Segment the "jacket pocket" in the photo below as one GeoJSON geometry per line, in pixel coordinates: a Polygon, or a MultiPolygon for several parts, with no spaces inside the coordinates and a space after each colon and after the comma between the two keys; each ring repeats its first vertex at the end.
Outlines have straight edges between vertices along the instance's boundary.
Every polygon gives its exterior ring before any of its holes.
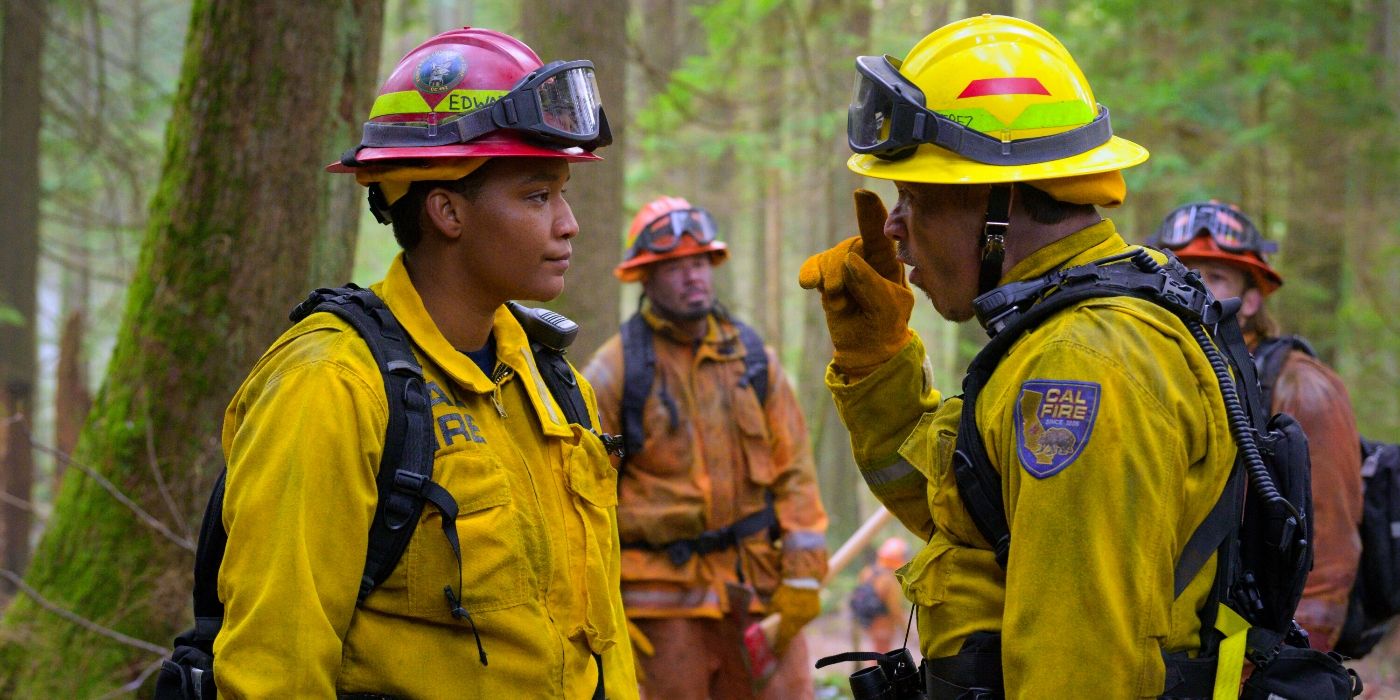
{"type": "Polygon", "coordinates": [[[955,574],[957,554],[957,548],[935,537],[935,539],[922,548],[909,563],[897,570],[895,574],[907,599],[927,609],[944,602],[947,596],[947,585],[949,578],[955,574]]]}
{"type": "Polygon", "coordinates": [[[412,615],[438,620],[451,620],[450,607],[444,592],[444,586],[457,590],[460,581],[462,605],[469,612],[498,610],[525,602],[529,597],[524,556],[527,549],[521,537],[508,480],[502,465],[494,455],[482,451],[439,455],[434,471],[434,479],[452,494],[458,505],[456,527],[461,549],[460,578],[458,562],[443,530],[442,514],[430,504],[426,506],[407,550],[409,611],[412,615]]]}
{"type": "Polygon", "coordinates": [[[570,546],[582,550],[584,562],[583,571],[585,609],[581,629],[575,630],[570,636],[581,632],[593,652],[600,654],[612,647],[617,637],[615,621],[618,617],[618,563],[614,555],[617,536],[614,517],[617,500],[617,471],[612,465],[600,440],[596,435],[575,424],[570,424],[575,444],[567,447],[566,472],[567,486],[576,513],[581,523],[581,542],[570,537],[570,546]]]}
{"type": "Polygon", "coordinates": [[[747,387],[736,387],[732,396],[734,419],[738,427],[749,478],[753,483],[763,486],[771,485],[775,477],[775,466],[773,462],[769,431],[766,414],[753,390],[747,387]]]}

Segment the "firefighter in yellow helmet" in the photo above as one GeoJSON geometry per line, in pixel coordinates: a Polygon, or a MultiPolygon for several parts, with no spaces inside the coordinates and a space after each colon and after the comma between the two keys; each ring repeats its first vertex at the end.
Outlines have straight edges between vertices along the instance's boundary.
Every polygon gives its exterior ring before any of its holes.
{"type": "Polygon", "coordinates": [[[977,319],[993,334],[1005,327],[1014,309],[999,303],[1051,272],[1136,251],[1097,209],[1121,205],[1127,191],[1120,171],[1148,158],[1144,148],[1113,135],[1108,109],[1098,104],[1087,80],[1059,41],[1039,27],[1019,19],[986,15],[949,24],[925,37],[902,59],[867,55],[856,60],[859,80],[847,122],[852,172],[894,182],[899,197],[889,214],[873,192],[855,192],[860,234],[808,259],[799,273],[802,286],[820,291],[835,350],[825,379],[850,434],[857,465],[872,493],[926,544],[899,573],[905,596],[915,604],[929,696],[1010,698],[1210,696],[1214,666],[1192,660],[1203,645],[1201,614],[1216,571],[1213,553],[1174,591],[1174,575],[1185,544],[1221,495],[1235,457],[1223,397],[1210,363],[1180,318],[1150,300],[1117,295],[1078,301],[1026,331],[1001,355],[965,417],[962,400],[933,387],[922,341],[907,325],[917,286],[946,320],[977,319]],[[971,509],[974,503],[1001,511],[1006,535],[990,541],[971,509]],[[980,443],[987,459],[976,462],[962,449],[980,443]]]}
{"type": "Polygon", "coordinates": [[[213,647],[219,696],[266,698],[637,698],[638,692],[619,591],[620,557],[616,535],[616,476],[598,434],[592,391],[584,380],[571,392],[557,393],[540,369],[572,373],[560,355],[549,367],[537,345],[541,316],[507,304],[508,300],[549,300],[561,293],[578,225],[563,194],[572,163],[598,160],[591,151],[611,141],[589,61],[543,63],[527,45],[503,33],[468,27],[434,36],[405,55],[379,91],[359,145],[328,169],[352,174],[368,188],[370,207],[404,248],[377,285],[323,297],[322,307],[347,297],[370,310],[387,336],[407,335],[412,353],[381,368],[367,337],[338,314],[313,313],[287,331],[261,358],[228,407],[222,439],[228,466],[222,510],[229,539],[216,582],[225,615],[213,647]],[[381,522],[401,531],[396,516],[417,524],[389,569],[375,569],[381,522]],[[408,446],[399,462],[379,461],[400,438],[400,445],[425,445],[431,469],[426,478],[408,446]],[[388,396],[390,387],[431,416],[413,423],[388,396]],[[415,363],[422,372],[396,385],[389,377],[411,374],[415,363]]]}
{"type": "Polygon", "coordinates": [[[596,390],[602,427],[624,437],[628,449],[619,469],[618,513],[622,551],[622,599],[633,630],[645,696],[659,700],[734,700],[753,697],[793,700],[813,697],[812,667],[801,628],[821,611],[818,584],[826,575],[825,515],[818,492],[806,427],[791,384],[776,357],[752,328],[734,318],[716,300],[712,271],[728,254],[711,213],[681,198],[662,196],[641,207],[629,228],[627,256],[614,271],[621,280],[640,283],[645,293],[639,311],[601,347],[583,371],[596,390]],[[777,666],[758,694],[748,663],[742,635],[759,616],[781,613],[776,642],[777,666]]]}

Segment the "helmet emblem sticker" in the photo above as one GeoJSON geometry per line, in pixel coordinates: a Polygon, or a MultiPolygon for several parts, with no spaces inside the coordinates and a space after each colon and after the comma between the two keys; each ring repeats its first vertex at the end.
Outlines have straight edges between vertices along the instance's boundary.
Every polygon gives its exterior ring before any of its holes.
{"type": "Polygon", "coordinates": [[[466,71],[466,63],[462,56],[449,50],[438,50],[430,54],[420,62],[414,71],[414,83],[421,92],[432,94],[441,94],[449,91],[461,81],[466,71]]]}
{"type": "Polygon", "coordinates": [[[1038,79],[1031,77],[1005,77],[999,78],[976,79],[971,81],[958,96],[959,99],[974,97],[1005,95],[1044,95],[1049,96],[1051,94],[1038,79]]]}
{"type": "Polygon", "coordinates": [[[1014,413],[1018,457],[1024,470],[1039,479],[1050,477],[1066,468],[1082,453],[1089,439],[1096,417],[1100,396],[1100,384],[1088,382],[1032,380],[1023,383],[1014,413]]]}

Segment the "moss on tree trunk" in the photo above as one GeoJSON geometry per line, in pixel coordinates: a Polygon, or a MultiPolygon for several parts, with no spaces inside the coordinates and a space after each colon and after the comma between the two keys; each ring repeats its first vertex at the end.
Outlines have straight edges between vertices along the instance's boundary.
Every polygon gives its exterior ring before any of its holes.
{"type": "MultiPolygon", "coordinates": [[[[378,52],[382,5],[378,0],[283,2],[272,0],[206,0],[193,8],[175,109],[167,129],[163,171],[113,357],[26,581],[51,604],[128,636],[163,646],[189,621],[193,539],[212,479],[222,464],[218,440],[224,407],[246,372],[287,323],[286,311],[303,294],[313,266],[313,251],[329,237],[353,246],[353,234],[323,226],[334,207],[355,206],[353,184],[333,188],[322,170],[329,154],[349,145],[367,108],[378,52]],[[165,536],[92,478],[95,471],[173,535],[165,536]]],[[[19,596],[5,616],[0,654],[0,695],[8,697],[89,697],[127,682],[159,660],[153,652],[118,642],[60,617],[28,596],[19,596]]],[[[323,274],[324,282],[349,275],[348,257],[323,274]]]]}

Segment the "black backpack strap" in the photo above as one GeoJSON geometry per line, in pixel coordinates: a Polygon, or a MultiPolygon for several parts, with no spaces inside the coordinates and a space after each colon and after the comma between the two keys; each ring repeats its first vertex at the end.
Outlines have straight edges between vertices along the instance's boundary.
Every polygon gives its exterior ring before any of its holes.
{"type": "Polygon", "coordinates": [[[1288,356],[1292,350],[1299,350],[1314,358],[1318,354],[1304,338],[1294,335],[1285,335],[1274,338],[1265,338],[1258,343],[1253,354],[1253,363],[1262,392],[1262,404],[1266,407],[1271,407],[1274,385],[1288,356]]]}
{"type": "Polygon", "coordinates": [[[417,525],[425,500],[443,511],[445,534],[460,559],[460,549],[455,530],[455,521],[444,508],[456,510],[455,500],[432,480],[435,441],[432,431],[431,406],[420,366],[401,325],[380,299],[371,291],[352,286],[331,290],[319,289],[290,314],[293,321],[316,312],[331,312],[353,327],[366,342],[384,378],[389,417],[377,480],[379,499],[369,535],[369,545],[357,602],[362,602],[374,588],[386,579],[401,557],[417,525]]]}
{"type": "MultiPolygon", "coordinates": [[[[551,310],[524,306],[515,302],[507,302],[507,306],[525,331],[543,381],[556,402],[564,412],[567,421],[592,431],[592,422],[574,370],[565,357],[567,350],[577,335],[578,327],[571,319],[551,310]]],[[[599,435],[611,452],[614,447],[613,436],[599,435]]]]}
{"type": "MultiPolygon", "coordinates": [[[[980,534],[992,545],[998,564],[1005,570],[1009,556],[1010,536],[998,474],[992,464],[976,424],[975,412],[978,395],[1011,345],[1023,335],[1063,309],[1086,299],[1113,296],[1131,296],[1156,302],[1181,317],[1223,322],[1218,325],[1239,328],[1227,310],[1223,315],[1198,279],[1192,278],[1174,261],[1161,271],[1147,271],[1134,264],[1112,264],[1138,256],[1138,252],[1059,271],[1040,279],[1004,285],[975,300],[978,315],[993,336],[970,364],[963,386],[963,401],[953,460],[954,474],[960,497],[980,534]]],[[[1234,529],[1237,510],[1232,494],[1238,490],[1228,485],[1211,512],[1193,534],[1175,568],[1174,578],[1188,583],[1234,529]]],[[[1234,343],[1225,343],[1243,349],[1242,336],[1234,343]]]]}
{"type": "Polygon", "coordinates": [[[624,462],[640,452],[645,440],[643,420],[643,409],[650,394],[656,367],[656,357],[651,328],[638,311],[621,326],[621,338],[623,357],[623,386],[620,423],[626,452],[624,462]]]}
{"type": "MultiPolygon", "coordinates": [[[[357,604],[390,573],[399,560],[415,528],[425,500],[452,517],[444,517],[444,530],[459,559],[460,551],[455,528],[456,501],[431,478],[435,450],[430,405],[419,365],[400,325],[375,294],[352,284],[341,288],[316,290],[289,314],[294,323],[320,310],[336,314],[352,326],[368,345],[385,382],[389,418],[377,479],[378,503],[368,539],[366,563],[358,595],[357,604]]],[[[227,470],[219,474],[204,513],[196,556],[193,597],[196,627],[176,642],[196,646],[206,643],[211,654],[212,643],[221,628],[225,610],[217,594],[218,575],[227,544],[222,515],[227,470]]]]}
{"type": "Polygon", "coordinates": [[[177,640],[177,644],[186,644],[197,647],[212,655],[212,644],[221,627],[224,614],[224,606],[218,596],[217,587],[218,572],[227,544],[227,534],[223,528],[222,511],[226,479],[226,470],[221,470],[212,490],[201,526],[196,553],[193,594],[195,627],[177,640]]]}
{"type": "Polygon", "coordinates": [[[738,329],[741,342],[745,349],[745,372],[740,384],[752,387],[761,405],[765,405],[769,394],[768,358],[763,340],[753,327],[730,317],[729,321],[738,329]]]}

